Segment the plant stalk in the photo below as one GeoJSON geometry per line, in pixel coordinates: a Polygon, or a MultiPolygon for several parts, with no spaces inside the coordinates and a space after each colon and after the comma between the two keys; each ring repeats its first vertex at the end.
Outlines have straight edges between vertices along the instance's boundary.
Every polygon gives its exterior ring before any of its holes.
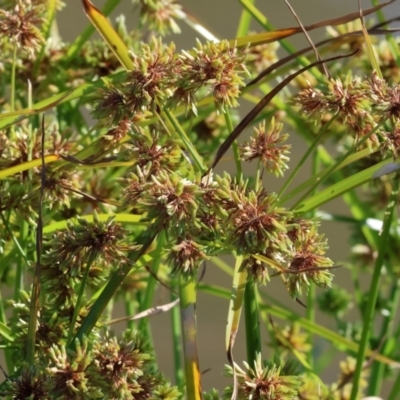
{"type": "Polygon", "coordinates": [[[187,399],[202,400],[201,380],[201,376],[199,368],[197,341],[196,303],[196,294],[197,290],[196,285],[196,276],[190,276],[186,277],[180,274],[179,279],[179,289],[180,305],[181,319],[183,338],[183,347],[185,370],[187,397],[187,399]]]}
{"type": "Polygon", "coordinates": [[[390,234],[390,228],[392,223],[394,210],[396,206],[399,189],[399,179],[397,176],[394,180],[394,185],[386,213],[383,221],[383,225],[379,249],[372,277],[367,304],[364,316],[364,320],[362,334],[358,352],[356,368],[354,373],[352,390],[351,393],[350,400],[356,400],[358,395],[360,380],[371,330],[372,328],[372,323],[375,312],[376,301],[378,296],[381,271],[387,251],[387,246],[390,234]]]}

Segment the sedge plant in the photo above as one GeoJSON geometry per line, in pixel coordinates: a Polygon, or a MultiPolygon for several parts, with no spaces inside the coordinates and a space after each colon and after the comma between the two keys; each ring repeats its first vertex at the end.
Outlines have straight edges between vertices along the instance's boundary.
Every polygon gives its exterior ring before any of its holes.
{"type": "Polygon", "coordinates": [[[140,24],[129,32],[123,15],[112,22],[106,18],[120,2],[108,1],[101,12],[88,0],[82,0],[82,7],[57,0],[0,0],[0,273],[1,279],[0,326],[4,379],[0,386],[0,395],[10,399],[178,399],[353,400],[382,395],[391,400],[400,397],[398,304],[400,263],[398,221],[400,124],[400,57],[398,41],[382,11],[386,3],[371,2],[371,8],[325,21],[276,30],[253,0],[239,0],[243,8],[235,38],[217,38],[175,0],[133,0],[140,24]],[[225,388],[204,388],[197,344],[198,334],[196,307],[198,291],[227,300],[226,343],[215,344],[226,349],[225,370],[208,372],[229,377],[225,388]],[[158,366],[149,317],[162,311],[172,314],[172,342],[162,344],[173,348],[173,380],[167,379],[158,366]],[[335,260],[327,256],[328,240],[320,231],[324,219],[351,226],[351,258],[335,260]],[[89,25],[72,43],[64,43],[56,33],[58,11],[67,5],[88,16],[89,25]],[[297,51],[286,37],[320,27],[326,27],[325,39],[297,51]],[[190,49],[178,50],[173,41],[184,22],[199,35],[190,49]],[[280,280],[295,305],[292,312],[268,292],[273,280],[280,280]],[[216,267],[226,273],[231,289],[202,282],[205,264],[209,274],[216,267]],[[291,137],[300,136],[309,147],[297,166],[290,163],[291,137]],[[241,323],[245,328],[247,360],[235,360],[235,340],[241,323]],[[334,282],[337,268],[348,270],[354,288],[349,293],[334,282]],[[113,310],[119,303],[125,309],[125,331],[114,333],[113,310]],[[339,197],[349,209],[346,215],[327,213],[323,205],[339,197]],[[169,292],[171,302],[153,307],[158,286],[169,292]],[[336,330],[330,329],[318,322],[317,313],[326,313],[336,330]],[[312,169],[299,185],[294,183],[310,158],[312,169]],[[327,367],[338,367],[338,374],[327,382],[322,375],[327,367]],[[281,189],[273,192],[268,185],[274,177],[281,178],[281,189]],[[254,108],[245,116],[240,107],[246,101],[254,108]],[[345,319],[353,303],[357,318],[345,319]],[[327,351],[317,352],[315,341],[319,339],[327,351]],[[249,31],[252,20],[258,25],[258,32],[249,31]],[[233,156],[233,168],[222,160],[233,156]],[[91,39],[96,29],[102,39],[91,39]],[[332,357],[341,354],[340,366],[332,357]],[[359,284],[366,275],[368,287],[359,284]],[[261,325],[269,334],[267,339],[261,332],[261,325]],[[280,58],[280,46],[288,53],[280,58]],[[240,135],[247,129],[247,139],[240,135]]]}

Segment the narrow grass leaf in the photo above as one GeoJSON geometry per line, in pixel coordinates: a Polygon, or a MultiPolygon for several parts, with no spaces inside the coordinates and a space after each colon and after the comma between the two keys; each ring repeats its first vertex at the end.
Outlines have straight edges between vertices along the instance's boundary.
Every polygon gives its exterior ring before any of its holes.
{"type": "Polygon", "coordinates": [[[197,285],[196,278],[193,276],[186,277],[180,274],[179,279],[179,290],[181,317],[183,339],[184,359],[187,399],[202,400],[201,377],[198,358],[197,333],[196,308],[196,301],[197,285]]]}
{"type": "Polygon", "coordinates": [[[361,185],[379,177],[400,170],[400,163],[393,163],[393,159],[388,159],[342,180],[337,183],[332,185],[318,193],[303,201],[296,209],[296,213],[305,213],[314,209],[355,188],[361,186],[361,185]]]}
{"type": "Polygon", "coordinates": [[[1,336],[9,342],[13,342],[14,340],[14,338],[11,330],[8,326],[1,322],[0,323],[0,336],[1,336]]]}
{"type": "Polygon", "coordinates": [[[240,271],[244,256],[236,255],[235,269],[230,298],[228,317],[226,331],[226,351],[229,362],[233,370],[234,387],[232,395],[232,399],[236,399],[238,390],[238,386],[233,355],[233,348],[239,327],[242,308],[247,278],[247,272],[244,270],[240,271]]]}
{"type": "MultiPolygon", "coordinates": [[[[255,46],[262,44],[269,43],[303,32],[301,27],[292,27],[269,32],[265,32],[244,37],[230,40],[231,45],[236,44],[237,47],[248,46],[246,45],[255,46]]],[[[319,28],[329,26],[329,25],[334,26],[344,24],[358,19],[360,16],[360,12],[355,12],[336,18],[334,18],[318,22],[304,27],[307,32],[319,28]]],[[[375,7],[373,7],[363,11],[363,15],[366,16],[373,13],[382,8],[392,3],[397,0],[391,0],[391,1],[383,3],[375,7]]]]}
{"type": "MultiPolygon", "coordinates": [[[[75,40],[69,47],[67,53],[67,59],[70,60],[77,54],[84,44],[88,41],[91,36],[95,31],[95,27],[93,25],[89,25],[75,40]]],[[[102,15],[106,16],[110,14],[120,2],[120,0],[108,0],[104,6],[102,10],[102,15]]]]}
{"type": "Polygon", "coordinates": [[[133,63],[129,54],[129,52],[125,44],[109,22],[102,12],[95,7],[89,0],[81,0],[84,6],[85,12],[89,19],[108,45],[110,49],[115,55],[118,59],[123,67],[127,70],[133,70],[133,63]]]}
{"type": "MultiPolygon", "coordinates": [[[[9,176],[31,169],[35,168],[41,165],[42,161],[41,159],[36,159],[34,160],[28,161],[12,167],[6,168],[0,171],[0,179],[3,179],[9,176]]],[[[58,160],[61,158],[57,155],[49,155],[44,157],[44,163],[47,164],[58,160]]]]}

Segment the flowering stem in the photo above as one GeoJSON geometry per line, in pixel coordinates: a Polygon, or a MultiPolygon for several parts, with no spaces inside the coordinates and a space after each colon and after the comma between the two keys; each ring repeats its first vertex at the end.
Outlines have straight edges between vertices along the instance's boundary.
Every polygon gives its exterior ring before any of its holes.
{"type": "MultiPolygon", "coordinates": [[[[150,308],[154,297],[154,293],[157,281],[154,277],[157,275],[161,264],[162,255],[162,251],[164,246],[165,240],[165,233],[161,232],[157,239],[157,246],[154,255],[154,259],[151,266],[154,275],[150,274],[148,279],[145,293],[140,305],[139,311],[142,312],[145,310],[150,308]]],[[[148,318],[142,318],[139,322],[138,326],[138,330],[144,333],[147,338],[151,343],[151,334],[149,322],[148,318]]]]}
{"type": "Polygon", "coordinates": [[[26,255],[28,235],[29,235],[29,226],[26,220],[21,221],[20,234],[20,244],[26,249],[20,249],[22,250],[19,255],[20,257],[20,261],[17,266],[15,279],[14,294],[14,300],[19,302],[20,297],[20,293],[23,287],[23,274],[24,270],[22,260],[26,261],[28,260],[24,257],[24,253],[26,255]]]}
{"type": "MultiPolygon", "coordinates": [[[[234,154],[234,158],[236,167],[237,175],[237,181],[240,182],[242,177],[242,168],[239,150],[238,147],[236,139],[232,144],[232,149],[234,154]]],[[[230,114],[228,110],[225,110],[224,115],[227,126],[229,132],[233,132],[233,127],[232,120],[230,114]]]]}
{"type": "Polygon", "coordinates": [[[186,277],[182,274],[179,275],[179,286],[180,306],[184,348],[184,358],[186,382],[187,396],[188,399],[199,400],[202,398],[201,385],[201,377],[198,360],[197,337],[196,306],[196,276],[190,276],[186,277]]]}
{"type": "Polygon", "coordinates": [[[204,165],[202,159],[195,148],[190,140],[187,136],[185,132],[180,125],[176,117],[165,108],[164,111],[165,114],[174,127],[179,136],[193,160],[197,170],[203,174],[208,170],[204,165]]]}
{"type": "Polygon", "coordinates": [[[247,359],[250,366],[253,367],[257,358],[257,354],[261,354],[261,345],[260,324],[257,294],[257,289],[253,278],[251,277],[247,280],[244,297],[244,307],[245,321],[246,337],[247,359]]]}
{"type": "Polygon", "coordinates": [[[356,400],[358,396],[359,386],[364,361],[371,330],[373,317],[375,312],[375,307],[379,289],[379,285],[383,263],[387,252],[390,229],[392,223],[394,210],[396,206],[399,189],[399,178],[395,177],[393,185],[393,188],[387,210],[384,217],[380,243],[378,254],[375,264],[374,271],[372,276],[367,305],[366,306],[364,317],[362,334],[358,352],[356,368],[354,373],[352,390],[351,393],[350,400],[356,400]]]}
{"type": "MultiPolygon", "coordinates": [[[[307,299],[307,312],[306,310],[307,319],[311,322],[315,322],[315,310],[316,290],[316,286],[312,283],[310,286],[307,299]]],[[[310,350],[307,355],[307,360],[310,367],[312,368],[314,364],[313,349],[313,336],[310,332],[308,339],[310,346],[310,350]]],[[[313,156],[312,163],[312,176],[315,176],[318,172],[318,165],[319,163],[318,152],[315,152],[313,156]]],[[[315,218],[316,214],[316,210],[314,208],[311,212],[310,218],[315,218]]],[[[331,123],[334,118],[335,120],[336,114],[329,122],[327,125],[331,123]]]]}
{"type": "MultiPolygon", "coordinates": [[[[135,315],[136,309],[136,303],[131,291],[125,293],[124,297],[125,307],[125,313],[127,316],[131,316],[135,315]]],[[[135,322],[131,320],[127,320],[127,328],[131,330],[135,329],[135,322]]]]}
{"type": "Polygon", "coordinates": [[[400,371],[397,375],[397,379],[395,379],[392,389],[389,396],[388,396],[387,400],[396,400],[398,399],[398,395],[400,392],[400,371]]]}
{"type": "Polygon", "coordinates": [[[96,251],[89,251],[89,253],[83,278],[82,279],[78,295],[70,325],[68,334],[67,339],[67,346],[69,346],[75,327],[81,306],[84,293],[85,293],[86,285],[91,267],[96,258],[96,251]]]}
{"type": "MultiPolygon", "coordinates": [[[[388,299],[388,315],[385,317],[381,327],[381,334],[377,337],[385,338],[385,343],[382,349],[382,354],[384,355],[388,354],[388,347],[391,346],[390,339],[393,340],[394,319],[398,310],[398,307],[400,299],[400,280],[393,277],[395,281],[392,286],[391,293],[388,299]]],[[[378,396],[381,390],[384,377],[385,366],[379,362],[374,362],[371,371],[368,391],[368,395],[374,396],[378,396]]]]}
{"type": "Polygon", "coordinates": [[[10,106],[10,110],[11,112],[15,111],[15,80],[16,74],[17,54],[17,44],[14,44],[13,54],[13,58],[11,74],[11,93],[10,106]]]}
{"type": "MultiPolygon", "coordinates": [[[[243,37],[247,35],[249,30],[252,18],[252,16],[250,12],[244,8],[242,11],[240,20],[236,35],[237,38],[243,37]]],[[[249,5],[249,6],[253,5],[255,0],[246,0],[249,5]]]]}
{"type": "MultiPolygon", "coordinates": [[[[171,311],[172,326],[173,346],[174,367],[175,379],[175,384],[179,387],[184,387],[185,383],[184,373],[181,358],[183,352],[182,345],[182,331],[180,323],[180,317],[179,313],[180,311],[178,307],[173,307],[171,311]]],[[[171,301],[176,300],[177,296],[173,290],[171,293],[171,301]]],[[[171,284],[172,289],[178,289],[175,281],[172,281],[171,284]]]]}

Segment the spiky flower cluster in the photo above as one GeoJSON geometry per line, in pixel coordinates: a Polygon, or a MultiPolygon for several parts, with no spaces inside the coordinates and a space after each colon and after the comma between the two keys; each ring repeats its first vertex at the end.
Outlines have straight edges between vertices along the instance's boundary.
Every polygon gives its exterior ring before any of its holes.
{"type": "MultiPolygon", "coordinates": [[[[239,390],[238,391],[238,399],[248,399],[253,398],[260,399],[295,400],[302,383],[301,379],[297,376],[293,375],[285,375],[282,367],[272,363],[262,362],[260,354],[258,355],[253,368],[244,361],[245,370],[235,364],[235,368],[238,379],[239,390]]],[[[232,395],[232,387],[228,387],[224,392],[224,399],[229,399],[232,395]]],[[[226,372],[231,377],[233,372],[231,367],[227,367],[226,372]]]]}
{"type": "Polygon", "coordinates": [[[49,290],[59,293],[54,300],[58,306],[67,304],[72,305],[75,299],[77,286],[82,278],[85,268],[89,267],[92,284],[98,284],[107,278],[111,266],[117,269],[129,262],[126,253],[138,247],[133,245],[124,243],[127,232],[111,218],[104,222],[100,221],[94,212],[94,223],[89,222],[84,219],[78,219],[77,226],[69,223],[65,231],[59,231],[53,239],[49,248],[43,257],[42,273],[41,278],[43,283],[49,290]]]}
{"type": "MultiPolygon", "coordinates": [[[[37,189],[41,184],[41,168],[33,168],[30,172],[24,171],[11,177],[6,181],[0,181],[0,210],[4,211],[16,207],[28,218],[32,211],[38,209],[39,199],[39,193],[37,189]]],[[[9,168],[32,160],[41,158],[42,134],[40,130],[30,130],[25,124],[16,129],[12,138],[7,137],[4,133],[0,131],[0,168],[9,168]]],[[[44,195],[44,204],[51,209],[58,209],[64,206],[70,206],[72,194],[81,187],[79,180],[79,173],[72,170],[71,165],[59,170],[51,165],[47,165],[46,170],[46,178],[44,185],[46,189],[44,195]]],[[[49,132],[45,135],[44,150],[44,156],[51,155],[61,156],[70,151],[75,146],[75,139],[67,129],[61,132],[56,124],[49,127],[49,132]]]]}
{"type": "Polygon", "coordinates": [[[217,43],[207,43],[203,46],[199,41],[196,48],[189,52],[184,51],[178,56],[173,45],[166,47],[162,45],[161,41],[154,40],[151,45],[143,44],[138,55],[133,56],[134,69],[124,77],[124,81],[117,82],[100,91],[93,113],[96,118],[102,119],[114,125],[125,119],[144,118],[147,112],[154,112],[157,105],[168,99],[174,105],[182,104],[196,111],[196,102],[195,95],[201,88],[209,88],[213,95],[217,107],[222,110],[227,106],[236,107],[240,87],[244,85],[241,75],[247,71],[244,65],[246,51],[239,50],[225,41],[217,43]]]}
{"type": "Polygon", "coordinates": [[[265,120],[260,124],[258,128],[254,128],[254,136],[250,138],[250,142],[242,144],[240,148],[242,158],[246,161],[250,161],[256,159],[261,161],[266,171],[273,173],[277,176],[283,176],[284,172],[288,167],[286,163],[289,159],[286,154],[288,154],[290,146],[281,144],[288,139],[289,134],[280,135],[283,125],[284,124],[276,124],[273,118],[267,131],[265,128],[265,120]]]}
{"type": "Polygon", "coordinates": [[[149,29],[164,36],[170,33],[180,33],[180,29],[175,20],[176,19],[181,19],[183,15],[181,5],[175,0],[134,0],[134,3],[140,3],[140,11],[141,21],[146,24],[149,29]]]}
{"type": "MultiPolygon", "coordinates": [[[[325,385],[318,381],[313,374],[306,374],[302,375],[303,384],[299,391],[298,400],[349,400],[351,395],[352,382],[355,364],[355,360],[349,357],[345,361],[341,361],[340,364],[341,373],[336,382],[329,385],[325,385]]],[[[368,397],[364,397],[367,384],[366,378],[368,377],[368,371],[364,369],[360,383],[360,387],[356,398],[361,399],[368,399],[368,397]]],[[[376,400],[381,399],[376,396],[376,400]]]]}
{"type": "MultiPolygon", "coordinates": [[[[115,277],[126,276],[133,265],[142,267],[148,260],[169,265],[172,273],[193,278],[204,261],[220,255],[235,253],[244,258],[241,268],[247,271],[249,279],[265,284],[274,276],[281,276],[292,298],[297,298],[313,284],[325,288],[331,285],[333,263],[326,255],[326,241],[317,233],[317,221],[304,219],[282,206],[277,195],[267,191],[262,182],[207,173],[201,178],[193,161],[197,159],[182,149],[192,137],[205,138],[203,147],[193,143],[198,153],[212,153],[228,132],[223,113],[236,106],[247,72],[246,61],[249,51],[253,70],[259,70],[275,60],[275,45],[259,46],[243,50],[227,41],[200,44],[191,50],[177,53],[174,45],[164,46],[160,39],[144,44],[138,34],[127,32],[121,19],[116,29],[131,49],[132,71],[113,74],[119,67],[110,50],[99,41],[70,47],[56,41],[45,44],[36,30],[41,23],[44,0],[27,2],[17,1],[17,6],[0,12],[0,32],[11,43],[3,43],[6,63],[11,61],[12,46],[24,49],[31,58],[17,79],[17,87],[27,80],[32,81],[36,98],[87,83],[88,92],[99,85],[91,79],[108,75],[93,97],[84,95],[78,105],[89,103],[94,116],[102,122],[90,130],[84,129],[79,109],[62,95],[55,119],[79,132],[79,147],[74,144],[68,131],[46,132],[45,154],[41,154],[41,131],[35,129],[37,121],[0,133],[0,167],[8,170],[50,154],[63,158],[46,168],[46,179],[42,180],[40,167],[29,169],[0,182],[1,242],[10,229],[25,247],[28,266],[33,265],[34,249],[26,244],[36,227],[40,188],[44,188],[43,221],[44,226],[97,210],[107,213],[120,213],[127,221],[136,220],[129,232],[111,219],[104,221],[94,212],[94,223],[79,218],[77,225],[69,224],[44,243],[40,269],[42,294],[37,314],[38,322],[34,347],[38,368],[23,368],[16,379],[8,379],[3,392],[15,398],[54,396],[61,399],[120,398],[171,400],[181,396],[177,389],[165,384],[153,364],[153,357],[140,345],[132,331],[117,339],[100,318],[88,337],[81,342],[70,339],[84,324],[93,304],[88,295],[93,290],[96,303],[100,288],[115,277]],[[131,252],[139,249],[149,234],[157,250],[157,258],[147,253],[134,265],[131,252]],[[212,94],[214,104],[197,110],[197,99],[212,94]],[[79,288],[89,289],[80,293],[84,299],[77,304],[79,288]],[[71,191],[83,199],[69,201],[71,191]],[[188,133],[176,138],[175,131],[188,133]]],[[[296,97],[302,113],[323,123],[335,113],[341,125],[350,126],[359,138],[369,134],[384,119],[391,120],[395,129],[389,133],[387,125],[370,137],[397,156],[399,145],[400,90],[375,75],[364,81],[349,76],[347,80],[335,79],[322,88],[307,87],[296,97]]],[[[299,375],[278,364],[262,363],[259,356],[254,366],[235,367],[239,380],[239,398],[306,399],[299,375]]],[[[265,121],[256,127],[252,138],[240,147],[242,160],[259,160],[259,168],[281,177],[287,168],[289,146],[284,143],[288,135],[281,135],[282,126],[273,119],[267,129],[265,121]]],[[[141,22],[162,35],[179,30],[174,20],[185,15],[179,4],[172,0],[140,0],[141,22]]],[[[27,343],[32,296],[22,291],[19,301],[13,300],[16,360],[22,366],[23,349],[27,343]]],[[[305,336],[296,325],[279,332],[278,344],[288,350],[305,353],[310,349],[305,336]]],[[[119,288],[127,302],[135,303],[143,298],[138,291],[146,287],[148,275],[142,268],[139,284],[131,274],[119,288]]],[[[335,397],[352,377],[354,365],[347,363],[339,383],[329,394],[335,397]]],[[[340,315],[344,300],[335,294],[324,301],[332,300],[332,311],[340,315]]],[[[23,105],[27,98],[25,88],[17,98],[23,105]]],[[[218,399],[219,395],[214,391],[204,396],[208,399],[218,399]]],[[[15,258],[8,245],[6,252],[9,259],[15,258]]],[[[231,387],[224,393],[225,399],[233,393],[231,387]]],[[[109,287],[100,292],[108,295],[109,287]]]]}
{"type": "Polygon", "coordinates": [[[177,82],[177,87],[174,94],[174,100],[177,104],[182,103],[191,107],[195,112],[194,94],[202,87],[209,87],[214,97],[217,108],[222,110],[226,107],[236,107],[240,87],[245,85],[241,76],[244,73],[248,74],[245,64],[246,52],[241,51],[231,45],[226,41],[222,41],[218,43],[209,42],[203,45],[198,40],[196,48],[189,52],[184,52],[179,56],[177,64],[179,75],[177,82]]]}
{"type": "Polygon", "coordinates": [[[17,1],[13,9],[8,11],[0,9],[0,32],[3,37],[7,37],[19,48],[24,49],[31,57],[37,51],[44,42],[44,39],[40,30],[40,26],[44,21],[41,15],[43,12],[43,8],[36,4],[32,4],[29,2],[17,1]]]}
{"type": "Polygon", "coordinates": [[[200,179],[196,177],[190,180],[178,173],[159,170],[149,177],[141,173],[141,169],[137,166],[137,173],[124,180],[125,188],[125,207],[136,210],[143,215],[146,222],[151,222],[154,232],[165,231],[169,240],[167,258],[174,272],[183,272],[187,274],[195,274],[200,263],[208,258],[228,249],[245,256],[243,266],[258,282],[265,283],[269,280],[268,267],[283,275],[289,291],[293,297],[300,295],[303,287],[307,292],[311,281],[321,287],[330,286],[332,276],[328,269],[333,264],[331,260],[324,256],[326,244],[316,232],[315,222],[308,223],[295,219],[293,213],[277,205],[278,200],[275,194],[268,194],[262,187],[256,191],[248,188],[248,182],[237,184],[229,175],[219,176],[208,175],[200,179]],[[260,260],[256,258],[259,253],[265,258],[260,260]]]}
{"type": "Polygon", "coordinates": [[[24,365],[20,374],[16,379],[9,377],[2,386],[1,395],[21,399],[31,398],[36,400],[48,398],[67,399],[115,399],[119,398],[134,399],[144,399],[148,398],[172,400],[178,399],[180,392],[175,388],[166,383],[161,375],[152,365],[153,357],[143,349],[138,347],[140,340],[136,332],[127,331],[119,338],[110,335],[93,343],[94,347],[88,345],[88,341],[75,341],[75,350],[67,349],[62,345],[52,345],[48,350],[46,358],[37,367],[24,365]]]}
{"type": "Polygon", "coordinates": [[[274,327],[274,333],[273,337],[274,343],[281,351],[281,356],[288,354],[286,353],[308,354],[309,351],[311,351],[311,345],[309,342],[309,335],[303,331],[301,329],[299,324],[294,323],[281,329],[274,327]]]}
{"type": "Polygon", "coordinates": [[[337,114],[339,121],[352,128],[355,134],[355,139],[358,140],[369,134],[369,143],[376,147],[382,141],[396,142],[396,135],[387,134],[378,126],[385,120],[392,120],[395,125],[399,121],[400,113],[400,90],[398,85],[389,85],[386,80],[379,78],[374,71],[369,79],[362,80],[358,78],[352,79],[349,74],[344,81],[340,79],[332,80],[321,90],[311,86],[299,92],[295,99],[296,103],[300,106],[300,111],[314,121],[320,121],[337,114]]]}

